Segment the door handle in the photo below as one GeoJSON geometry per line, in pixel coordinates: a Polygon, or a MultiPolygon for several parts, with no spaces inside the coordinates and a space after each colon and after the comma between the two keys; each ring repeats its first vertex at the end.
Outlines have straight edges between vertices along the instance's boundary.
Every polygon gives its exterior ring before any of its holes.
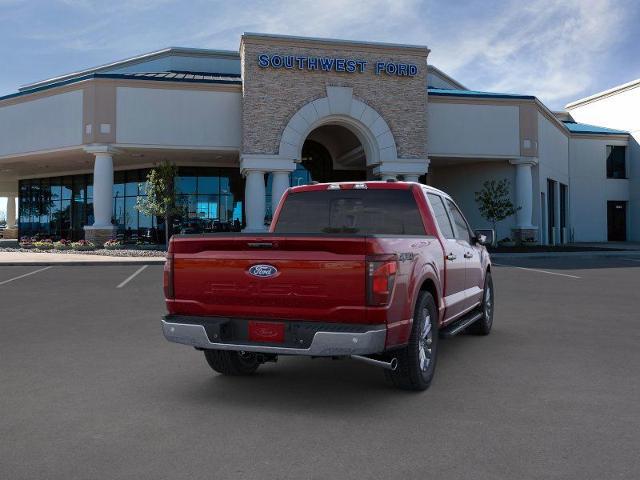
{"type": "Polygon", "coordinates": [[[457,258],[455,254],[451,253],[449,253],[445,258],[447,259],[445,260],[453,261],[457,258]]]}
{"type": "Polygon", "coordinates": [[[464,257],[466,259],[468,259],[473,258],[473,254],[470,252],[465,252],[464,257]]]}

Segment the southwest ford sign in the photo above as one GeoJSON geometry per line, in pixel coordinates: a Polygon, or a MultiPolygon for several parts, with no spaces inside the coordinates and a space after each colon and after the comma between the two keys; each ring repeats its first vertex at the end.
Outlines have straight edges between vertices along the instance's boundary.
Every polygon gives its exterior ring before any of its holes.
{"type": "Polygon", "coordinates": [[[376,75],[385,74],[391,76],[404,76],[411,77],[417,74],[417,65],[413,64],[378,61],[369,66],[367,61],[355,59],[349,59],[334,57],[315,57],[273,54],[260,54],[258,57],[258,64],[261,68],[265,68],[314,71],[341,72],[353,74],[360,73],[364,73],[370,67],[376,75]]]}

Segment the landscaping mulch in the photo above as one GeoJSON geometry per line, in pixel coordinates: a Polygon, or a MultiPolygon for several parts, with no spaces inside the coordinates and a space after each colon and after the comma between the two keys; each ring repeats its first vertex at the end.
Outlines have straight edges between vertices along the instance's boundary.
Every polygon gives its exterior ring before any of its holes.
{"type": "Polygon", "coordinates": [[[0,248],[0,252],[33,253],[49,253],[65,255],[66,254],[74,254],[93,255],[117,257],[162,257],[166,256],[166,251],[160,250],[126,249],[98,249],[90,251],[84,250],[71,250],[40,249],[34,248],[29,249],[19,248],[0,248]]]}

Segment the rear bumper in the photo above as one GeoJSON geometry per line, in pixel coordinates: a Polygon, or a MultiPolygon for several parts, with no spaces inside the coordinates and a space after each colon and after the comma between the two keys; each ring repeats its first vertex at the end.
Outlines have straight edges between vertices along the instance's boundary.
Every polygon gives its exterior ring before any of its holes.
{"type": "MultiPolygon", "coordinates": [[[[307,342],[302,340],[299,342],[305,344],[302,348],[290,344],[280,345],[252,343],[240,338],[235,338],[222,341],[211,341],[210,334],[215,338],[219,338],[217,334],[212,333],[222,319],[210,320],[205,317],[184,317],[169,315],[162,320],[162,327],[165,338],[169,341],[204,349],[211,349],[275,354],[315,356],[337,356],[374,354],[384,352],[387,330],[385,325],[375,325],[359,326],[338,324],[334,325],[323,324],[314,331],[307,342]]],[[[314,322],[292,322],[292,325],[303,325],[303,327],[314,322]]]]}

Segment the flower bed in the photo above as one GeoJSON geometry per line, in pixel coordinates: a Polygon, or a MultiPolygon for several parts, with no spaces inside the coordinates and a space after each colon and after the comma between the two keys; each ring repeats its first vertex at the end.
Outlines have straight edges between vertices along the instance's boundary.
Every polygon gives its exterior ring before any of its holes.
{"type": "Polygon", "coordinates": [[[76,242],[72,242],[71,245],[73,250],[82,251],[92,251],[96,249],[96,245],[91,242],[86,240],[80,240],[76,242]]]}
{"type": "Polygon", "coordinates": [[[19,244],[19,248],[0,248],[0,252],[48,253],[65,254],[82,254],[121,257],[164,257],[166,254],[166,250],[163,245],[139,242],[135,245],[126,245],[121,240],[111,239],[104,244],[104,248],[99,248],[91,242],[85,240],[73,241],[64,239],[54,242],[50,239],[24,236],[20,238],[19,244]]]}
{"type": "Polygon", "coordinates": [[[33,242],[33,247],[42,250],[50,250],[54,248],[53,242],[49,239],[45,240],[40,240],[33,242]]]}
{"type": "Polygon", "coordinates": [[[0,252],[27,253],[46,253],[54,255],[76,254],[118,257],[163,257],[167,254],[165,250],[148,250],[128,249],[106,250],[108,249],[78,250],[71,249],[65,250],[59,250],[53,249],[47,250],[43,250],[36,248],[0,248],[0,252]]]}
{"type": "Polygon", "coordinates": [[[66,250],[71,250],[72,248],[72,241],[63,239],[61,240],[53,243],[53,247],[54,249],[59,251],[66,250]]]}
{"type": "Polygon", "coordinates": [[[104,247],[105,249],[110,250],[115,250],[122,249],[123,247],[123,242],[122,242],[118,240],[112,239],[105,242],[104,247]]]}
{"type": "Polygon", "coordinates": [[[20,247],[24,249],[29,249],[34,248],[33,246],[33,242],[31,237],[26,237],[26,236],[20,238],[19,243],[20,247]]]}

